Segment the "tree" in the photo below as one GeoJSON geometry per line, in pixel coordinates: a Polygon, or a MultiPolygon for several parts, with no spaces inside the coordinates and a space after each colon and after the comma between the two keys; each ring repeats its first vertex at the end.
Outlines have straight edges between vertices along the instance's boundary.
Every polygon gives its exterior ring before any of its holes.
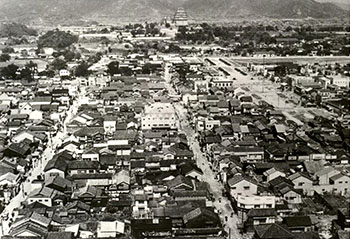
{"type": "Polygon", "coordinates": [[[0,62],[6,62],[10,60],[11,59],[10,55],[6,54],[1,54],[0,57],[0,62]]]}
{"type": "Polygon", "coordinates": [[[78,52],[76,52],[75,55],[75,59],[79,60],[81,58],[81,54],[78,52]]]}
{"type": "Polygon", "coordinates": [[[54,70],[58,70],[65,69],[67,66],[66,61],[60,58],[56,58],[51,64],[51,65],[54,70]]]}
{"type": "Polygon", "coordinates": [[[84,61],[80,63],[75,70],[75,76],[80,77],[85,77],[89,76],[91,72],[90,72],[88,68],[89,68],[89,65],[84,61]]]}
{"type": "Polygon", "coordinates": [[[119,66],[119,62],[117,61],[113,61],[109,63],[107,67],[108,69],[107,68],[107,73],[111,75],[112,76],[116,74],[120,74],[119,66]]]}
{"type": "Polygon", "coordinates": [[[55,76],[55,72],[52,70],[45,70],[47,71],[42,71],[37,75],[42,76],[51,77],[51,78],[55,76]]]}
{"type": "Polygon", "coordinates": [[[142,74],[150,74],[151,73],[153,69],[152,70],[152,65],[149,63],[147,63],[143,65],[142,70],[142,74]]]}
{"type": "Polygon", "coordinates": [[[131,68],[127,67],[122,67],[124,68],[120,68],[120,71],[121,75],[126,76],[131,76],[132,74],[132,72],[131,68]]]}
{"type": "Polygon", "coordinates": [[[316,103],[317,106],[321,106],[322,100],[322,98],[320,94],[317,94],[315,99],[316,103]]]}
{"type": "Polygon", "coordinates": [[[29,69],[31,68],[25,67],[22,70],[21,68],[20,75],[20,79],[26,80],[28,81],[32,81],[34,78],[31,70],[29,69]]]}
{"type": "Polygon", "coordinates": [[[17,78],[17,74],[16,74],[19,68],[18,66],[14,64],[11,64],[6,67],[4,67],[1,71],[1,75],[6,79],[15,79],[17,78]]]}
{"type": "Polygon", "coordinates": [[[34,61],[28,61],[30,62],[26,63],[25,67],[29,69],[31,73],[31,79],[34,79],[34,76],[37,71],[37,63],[32,62],[34,61]]]}
{"type": "Polygon", "coordinates": [[[67,62],[72,61],[75,57],[75,53],[73,51],[67,50],[63,53],[64,58],[67,62]]]}
{"type": "Polygon", "coordinates": [[[101,58],[102,54],[100,52],[96,53],[96,54],[89,57],[87,61],[89,64],[93,64],[96,63],[101,60],[101,58]]]}
{"type": "Polygon", "coordinates": [[[4,47],[6,48],[2,49],[2,53],[5,54],[14,53],[14,49],[10,47],[4,47]]]}

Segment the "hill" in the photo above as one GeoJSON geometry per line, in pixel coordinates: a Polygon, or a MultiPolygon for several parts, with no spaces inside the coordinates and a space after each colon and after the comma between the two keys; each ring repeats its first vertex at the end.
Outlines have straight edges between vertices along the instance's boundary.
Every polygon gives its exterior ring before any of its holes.
{"type": "Polygon", "coordinates": [[[201,19],[219,20],[223,18],[252,17],[258,17],[262,16],[282,18],[301,18],[305,17],[326,18],[345,15],[346,11],[334,4],[330,3],[321,3],[314,0],[207,0],[106,0],[5,0],[0,0],[0,20],[6,20],[17,21],[36,24],[51,24],[55,25],[65,23],[84,20],[87,21],[95,20],[99,22],[134,21],[159,20],[165,16],[173,15],[177,8],[181,6],[185,7],[190,17],[195,20],[201,19]]]}
{"type": "Polygon", "coordinates": [[[350,9],[350,4],[349,0],[317,0],[318,2],[325,3],[333,3],[337,5],[345,10],[349,11],[350,9]]]}
{"type": "Polygon", "coordinates": [[[37,35],[37,32],[34,30],[24,25],[16,23],[10,22],[12,23],[1,24],[0,27],[0,37],[21,37],[27,35],[37,35]]]}

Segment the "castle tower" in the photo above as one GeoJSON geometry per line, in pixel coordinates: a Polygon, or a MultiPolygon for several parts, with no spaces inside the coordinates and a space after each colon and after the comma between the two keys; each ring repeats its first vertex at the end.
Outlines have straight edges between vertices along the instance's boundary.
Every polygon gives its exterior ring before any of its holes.
{"type": "Polygon", "coordinates": [[[186,11],[185,12],[184,8],[178,8],[178,9],[175,14],[173,20],[175,25],[179,27],[180,26],[187,26],[188,24],[188,17],[186,11]]]}

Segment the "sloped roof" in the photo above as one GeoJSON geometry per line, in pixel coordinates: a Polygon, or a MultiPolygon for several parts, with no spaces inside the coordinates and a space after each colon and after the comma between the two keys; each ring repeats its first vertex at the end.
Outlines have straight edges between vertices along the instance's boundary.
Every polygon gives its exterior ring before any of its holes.
{"type": "Polygon", "coordinates": [[[312,224],[311,220],[309,216],[295,216],[291,217],[286,217],[285,216],[284,221],[288,227],[298,227],[303,226],[307,227],[312,225],[312,224]]]}
{"type": "Polygon", "coordinates": [[[82,169],[98,169],[99,165],[100,164],[96,161],[78,160],[74,160],[76,161],[72,161],[67,165],[67,169],[69,170],[82,169]]]}
{"type": "Polygon", "coordinates": [[[219,218],[218,218],[217,214],[216,214],[212,211],[206,208],[203,208],[199,207],[189,212],[183,216],[183,220],[185,224],[186,224],[192,220],[203,215],[206,217],[208,217],[215,221],[219,222],[219,218]]]}
{"type": "Polygon", "coordinates": [[[344,177],[350,178],[348,176],[341,173],[340,173],[338,174],[337,174],[331,177],[330,180],[335,181],[344,177]]]}
{"type": "Polygon", "coordinates": [[[275,238],[282,239],[293,239],[294,237],[293,233],[287,228],[281,225],[274,223],[275,224],[267,225],[259,225],[255,226],[255,231],[257,235],[258,235],[260,239],[277,239],[275,238]]]}
{"type": "Polygon", "coordinates": [[[187,185],[189,188],[193,188],[193,185],[191,179],[188,177],[184,177],[183,175],[179,175],[172,180],[168,182],[167,183],[168,188],[170,188],[171,189],[180,185],[183,184],[187,185]]]}
{"type": "Polygon", "coordinates": [[[48,162],[45,167],[44,172],[45,172],[51,169],[57,169],[62,171],[65,172],[67,168],[67,164],[65,160],[60,158],[55,158],[55,157],[48,161],[48,162]]]}
{"type": "Polygon", "coordinates": [[[46,239],[73,239],[74,237],[74,236],[73,232],[49,232],[47,235],[46,239]]]}
{"type": "Polygon", "coordinates": [[[234,176],[228,180],[228,184],[230,187],[233,186],[242,181],[247,181],[253,184],[258,185],[258,182],[257,182],[252,178],[248,176],[244,175],[236,175],[234,176]]]}
{"type": "Polygon", "coordinates": [[[272,216],[277,216],[277,212],[276,211],[274,208],[265,208],[257,209],[253,208],[255,209],[250,209],[247,215],[249,217],[255,217],[272,216]]]}
{"type": "Polygon", "coordinates": [[[308,160],[303,162],[307,172],[311,174],[316,174],[314,173],[319,172],[327,168],[324,168],[325,162],[326,164],[325,160],[313,161],[315,160],[308,160]]]}

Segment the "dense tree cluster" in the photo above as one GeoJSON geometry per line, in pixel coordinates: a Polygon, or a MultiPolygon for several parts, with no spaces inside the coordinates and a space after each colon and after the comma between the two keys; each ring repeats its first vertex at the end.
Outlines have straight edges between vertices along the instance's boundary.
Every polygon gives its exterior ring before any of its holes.
{"type": "Polygon", "coordinates": [[[11,59],[10,55],[6,54],[1,54],[0,57],[0,62],[5,62],[10,60],[11,59]]]}
{"type": "Polygon", "coordinates": [[[70,46],[74,43],[78,41],[78,36],[65,32],[57,30],[53,30],[55,31],[49,31],[47,32],[43,35],[39,37],[38,43],[38,47],[40,48],[47,47],[51,47],[56,49],[60,49],[65,48],[70,46]]]}
{"type": "Polygon", "coordinates": [[[92,73],[89,70],[89,64],[84,61],[82,62],[76,67],[75,72],[75,76],[80,77],[86,77],[90,75],[92,73]]]}
{"type": "Polygon", "coordinates": [[[19,68],[17,65],[13,64],[11,64],[1,69],[0,74],[0,78],[7,79],[13,79],[11,80],[17,79],[30,81],[34,80],[34,76],[37,71],[37,64],[31,61],[27,63],[26,63],[24,67],[23,68],[19,68]]]}

